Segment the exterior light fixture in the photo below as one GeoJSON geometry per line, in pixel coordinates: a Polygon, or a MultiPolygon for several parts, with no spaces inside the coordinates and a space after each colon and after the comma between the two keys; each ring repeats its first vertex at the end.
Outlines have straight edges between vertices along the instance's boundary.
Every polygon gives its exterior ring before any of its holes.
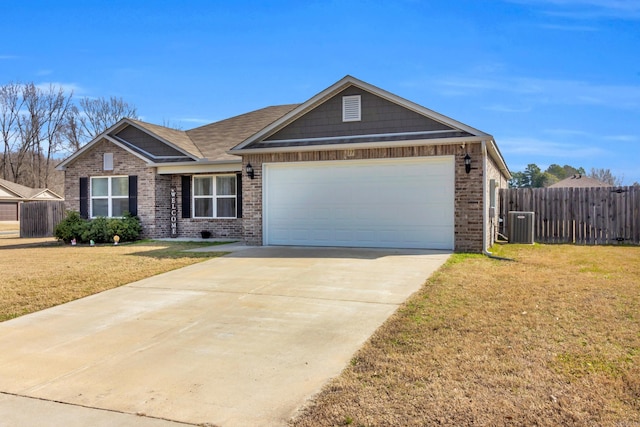
{"type": "Polygon", "coordinates": [[[468,175],[470,173],[471,167],[471,158],[468,153],[466,153],[464,159],[465,171],[468,175]]]}
{"type": "Polygon", "coordinates": [[[250,179],[254,179],[254,170],[251,164],[249,162],[246,166],[246,172],[250,179]]]}

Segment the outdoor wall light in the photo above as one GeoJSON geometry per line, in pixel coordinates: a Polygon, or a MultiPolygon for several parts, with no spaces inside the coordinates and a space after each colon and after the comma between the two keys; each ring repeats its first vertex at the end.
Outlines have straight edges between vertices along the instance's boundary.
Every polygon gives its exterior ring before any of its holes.
{"type": "Polygon", "coordinates": [[[471,158],[468,153],[466,153],[464,159],[465,171],[468,175],[470,173],[471,167],[471,158]]]}
{"type": "Polygon", "coordinates": [[[254,170],[251,164],[249,162],[246,166],[246,172],[250,179],[254,179],[254,170]]]}

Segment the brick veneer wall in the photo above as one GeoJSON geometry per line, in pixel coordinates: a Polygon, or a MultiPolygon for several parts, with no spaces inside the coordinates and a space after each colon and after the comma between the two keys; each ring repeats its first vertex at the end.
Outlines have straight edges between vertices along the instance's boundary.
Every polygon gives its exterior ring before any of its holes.
{"type": "Polygon", "coordinates": [[[143,229],[142,236],[151,238],[160,237],[159,232],[156,228],[155,216],[156,200],[156,185],[159,181],[153,169],[148,167],[144,161],[108,141],[104,140],[95,144],[91,149],[84,153],[68,165],[65,171],[65,205],[68,210],[79,211],[80,206],[79,197],[79,177],[131,175],[138,175],[138,214],[143,229]],[[113,171],[103,171],[103,153],[113,153],[113,171]]]}
{"type": "Polygon", "coordinates": [[[150,167],[142,160],[123,149],[107,141],[101,141],[66,167],[65,175],[65,207],[69,210],[79,211],[79,177],[130,175],[138,175],[138,213],[143,230],[142,237],[151,238],[170,238],[170,186],[175,186],[177,190],[178,224],[178,237],[201,237],[201,231],[210,231],[213,238],[227,238],[240,241],[243,237],[242,219],[204,219],[182,218],[181,195],[182,197],[181,180],[180,175],[159,175],[155,173],[155,168],[150,167]],[[114,171],[103,171],[103,153],[114,153],[114,171]]]}
{"type": "Polygon", "coordinates": [[[428,156],[455,156],[454,243],[456,252],[482,252],[482,210],[483,200],[481,148],[480,143],[466,143],[466,150],[472,158],[472,168],[469,174],[465,174],[464,159],[465,152],[459,144],[388,148],[319,151],[284,153],[252,154],[243,156],[243,172],[250,162],[255,172],[254,180],[245,177],[243,185],[243,209],[244,215],[243,224],[245,241],[251,245],[262,245],[262,163],[371,159],[428,156]]]}
{"type": "MultiPolygon", "coordinates": [[[[173,175],[171,183],[166,192],[166,205],[169,209],[170,198],[169,193],[171,185],[176,187],[178,204],[178,216],[177,220],[178,234],[181,237],[201,237],[201,231],[210,231],[212,238],[227,238],[231,240],[243,240],[243,234],[242,219],[214,219],[192,218],[182,218],[182,206],[181,202],[182,198],[181,175],[173,175]]],[[[166,223],[169,227],[169,211],[167,211],[167,218],[166,223]]],[[[167,228],[167,238],[170,232],[167,228]]]]}

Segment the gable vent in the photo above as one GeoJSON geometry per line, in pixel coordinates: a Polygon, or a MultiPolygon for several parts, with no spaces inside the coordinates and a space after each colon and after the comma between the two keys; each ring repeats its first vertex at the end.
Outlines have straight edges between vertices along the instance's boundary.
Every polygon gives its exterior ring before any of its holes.
{"type": "Polygon", "coordinates": [[[343,108],[343,122],[357,121],[361,120],[361,95],[353,95],[351,96],[345,96],[342,98],[343,102],[342,104],[343,108]]]}

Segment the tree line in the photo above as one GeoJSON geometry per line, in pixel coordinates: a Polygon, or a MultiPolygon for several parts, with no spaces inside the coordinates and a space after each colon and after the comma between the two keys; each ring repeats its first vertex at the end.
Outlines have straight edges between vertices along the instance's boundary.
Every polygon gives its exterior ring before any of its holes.
{"type": "Polygon", "coordinates": [[[137,118],[137,112],[134,106],[117,97],[103,98],[74,98],[73,93],[55,85],[44,87],[31,83],[11,82],[0,87],[0,138],[3,148],[0,157],[0,175],[3,179],[36,188],[48,188],[61,193],[61,179],[54,183],[55,166],[63,156],[74,152],[124,117],[137,118]]]}
{"type": "MultiPolygon", "coordinates": [[[[584,175],[613,186],[620,186],[623,182],[623,177],[615,176],[609,169],[601,168],[592,168],[588,174],[583,167],[576,168],[572,166],[568,165],[561,166],[557,164],[552,164],[544,171],[535,164],[529,164],[524,171],[512,172],[512,178],[509,183],[510,187],[515,188],[538,188],[547,187],[557,182],[575,175],[584,175]]],[[[636,182],[632,185],[640,185],[636,182]]]]}

